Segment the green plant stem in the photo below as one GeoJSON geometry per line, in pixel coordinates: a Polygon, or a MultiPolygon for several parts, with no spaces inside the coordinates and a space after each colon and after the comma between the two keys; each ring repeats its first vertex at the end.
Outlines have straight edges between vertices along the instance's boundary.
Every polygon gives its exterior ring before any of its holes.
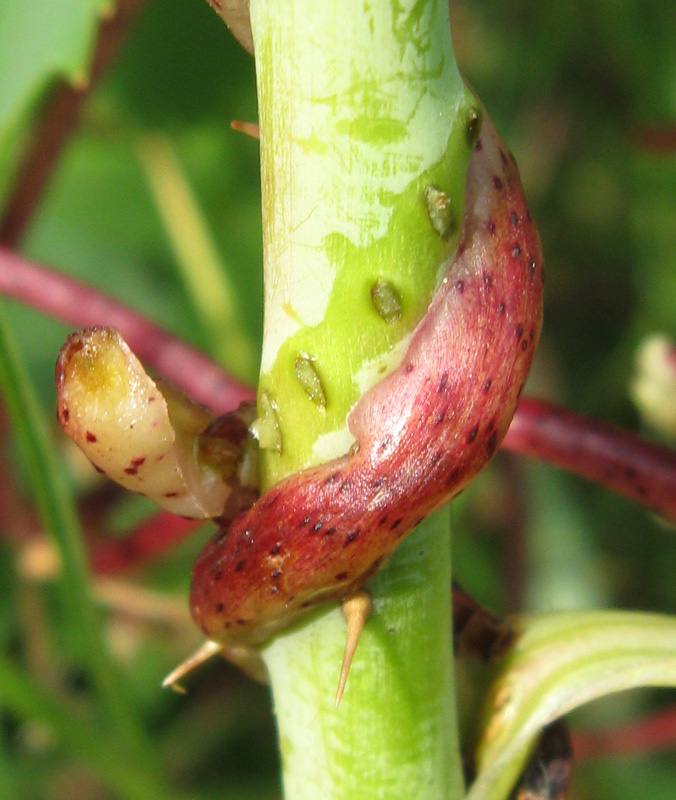
{"type": "MultiPolygon", "coordinates": [[[[251,0],[251,16],[257,67],[262,168],[265,275],[265,326],[259,397],[263,489],[296,471],[346,453],[353,441],[347,425],[347,413],[364,391],[400,362],[410,333],[424,313],[458,241],[463,211],[465,174],[471,148],[466,129],[478,107],[463,85],[454,61],[446,2],[430,0],[404,5],[392,1],[317,3],[313,0],[251,0]],[[432,223],[424,199],[427,187],[436,186],[450,198],[449,226],[442,236],[432,223]],[[375,285],[393,288],[401,313],[379,313],[371,297],[375,285]]],[[[455,721],[451,628],[449,519],[444,511],[426,523],[405,542],[385,570],[370,584],[375,611],[362,636],[341,706],[333,709],[347,627],[337,608],[323,612],[273,641],[263,652],[271,680],[278,723],[286,800],[367,798],[446,800],[463,796],[455,721]]]]}

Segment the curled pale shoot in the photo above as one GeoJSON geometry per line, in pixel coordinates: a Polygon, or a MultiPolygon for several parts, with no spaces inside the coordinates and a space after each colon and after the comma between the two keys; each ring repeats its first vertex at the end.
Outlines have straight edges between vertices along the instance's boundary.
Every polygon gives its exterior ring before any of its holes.
{"type": "Polygon", "coordinates": [[[247,430],[253,414],[249,407],[217,419],[205,408],[195,403],[173,386],[153,381],[117,331],[111,328],[89,328],[72,334],[61,349],[56,368],[58,421],[96,468],[125,488],[148,497],[172,513],[191,518],[211,518],[223,516],[235,485],[250,485],[256,474],[252,448],[246,448],[247,430]]]}

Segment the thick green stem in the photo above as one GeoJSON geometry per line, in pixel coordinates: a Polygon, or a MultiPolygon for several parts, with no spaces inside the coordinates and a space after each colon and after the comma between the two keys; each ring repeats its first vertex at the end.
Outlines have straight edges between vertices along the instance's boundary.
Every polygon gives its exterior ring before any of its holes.
{"type": "MultiPolygon", "coordinates": [[[[463,84],[454,61],[446,0],[399,3],[394,0],[343,0],[339,3],[317,3],[312,0],[251,0],[251,17],[256,57],[260,113],[265,269],[265,330],[259,397],[263,489],[294,472],[346,453],[354,441],[347,426],[347,413],[364,391],[399,363],[411,332],[421,318],[458,243],[463,212],[465,175],[478,108],[463,84]],[[451,203],[435,214],[429,197],[439,190],[451,203]]],[[[346,628],[338,609],[327,610],[273,641],[263,652],[272,683],[279,729],[286,800],[360,798],[448,800],[462,796],[462,783],[454,718],[448,514],[443,512],[426,523],[405,542],[389,565],[370,585],[376,609],[361,640],[340,710],[333,709],[346,628]]]]}
{"type": "Polygon", "coordinates": [[[360,800],[367,798],[394,800],[455,800],[463,796],[456,729],[451,632],[449,523],[447,510],[429,519],[404,543],[386,569],[369,586],[374,598],[374,613],[361,638],[341,705],[335,710],[334,703],[347,627],[339,611],[325,612],[274,641],[264,653],[271,678],[280,739],[286,800],[327,797],[333,800],[360,800]]]}

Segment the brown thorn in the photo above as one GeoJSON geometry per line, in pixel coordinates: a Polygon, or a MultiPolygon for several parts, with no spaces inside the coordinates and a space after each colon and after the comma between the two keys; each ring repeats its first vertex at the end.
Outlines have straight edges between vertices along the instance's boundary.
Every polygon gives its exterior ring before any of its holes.
{"type": "Polygon", "coordinates": [[[362,632],[367,621],[371,614],[373,606],[370,594],[365,590],[361,590],[342,601],[342,611],[347,623],[347,635],[335,703],[335,709],[339,707],[344,692],[354,655],[362,632]]]}
{"type": "Polygon", "coordinates": [[[244,121],[234,120],[231,123],[232,130],[243,133],[255,139],[260,139],[259,128],[258,124],[244,121]]]}
{"type": "Polygon", "coordinates": [[[171,688],[179,693],[184,694],[185,690],[178,682],[186,675],[218,653],[223,650],[223,646],[208,639],[200,648],[171,672],[162,682],[162,688],[171,688]]]}

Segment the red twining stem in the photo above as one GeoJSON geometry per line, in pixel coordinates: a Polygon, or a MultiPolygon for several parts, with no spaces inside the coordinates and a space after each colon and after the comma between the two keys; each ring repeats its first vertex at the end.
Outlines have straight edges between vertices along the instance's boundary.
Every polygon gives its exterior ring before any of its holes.
{"type": "Polygon", "coordinates": [[[634,434],[584,417],[551,403],[530,398],[523,398],[504,442],[504,446],[515,452],[545,461],[612,490],[676,522],[676,452],[649,442],[634,434]]]}
{"type": "MultiPolygon", "coordinates": [[[[656,511],[676,522],[676,454],[673,450],[650,443],[634,434],[582,417],[552,403],[523,397],[502,446],[508,450],[542,460],[604,486],[656,511]]],[[[228,377],[220,367],[201,353],[145,319],[133,310],[66,276],[33,264],[14,253],[0,247],[0,292],[74,326],[111,325],[118,328],[131,347],[145,363],[217,413],[224,413],[235,408],[242,400],[254,398],[253,391],[228,377]]]]}
{"type": "Polygon", "coordinates": [[[124,305],[95,290],[59,273],[34,265],[11,251],[0,248],[0,293],[13,298],[76,327],[109,326],[117,328],[138,357],[158,373],[181,388],[197,401],[209,406],[218,414],[231,410],[244,400],[253,398],[252,390],[226,375],[215,362],[124,305]]]}
{"type": "Polygon", "coordinates": [[[671,749],[676,747],[676,707],[672,706],[646,718],[621,727],[597,732],[585,731],[578,731],[572,734],[573,750],[576,761],[623,753],[634,754],[652,752],[662,749],[671,749]]]}
{"type": "Polygon", "coordinates": [[[190,536],[204,521],[178,517],[168,512],[161,512],[140,525],[122,539],[102,540],[90,545],[90,561],[93,571],[98,574],[117,574],[130,571],[150,563],[190,536]]]}

